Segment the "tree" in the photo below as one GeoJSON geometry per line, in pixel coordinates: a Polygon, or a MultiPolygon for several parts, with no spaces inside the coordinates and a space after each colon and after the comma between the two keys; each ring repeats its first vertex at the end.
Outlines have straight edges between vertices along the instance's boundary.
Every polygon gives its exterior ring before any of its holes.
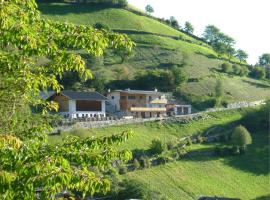
{"type": "Polygon", "coordinates": [[[51,147],[46,141],[47,134],[51,129],[49,111],[57,109],[57,104],[44,101],[40,95],[40,91],[45,91],[49,88],[59,92],[62,88],[58,81],[62,76],[64,72],[76,72],[84,81],[93,76],[86,67],[82,58],[72,50],[82,49],[93,55],[102,55],[106,48],[126,47],[128,49],[132,49],[133,43],[127,36],[99,30],[84,26],[45,20],[41,18],[34,0],[21,1],[12,0],[0,2],[0,32],[1,36],[0,45],[0,89],[0,186],[0,199],[37,199],[35,190],[40,189],[40,199],[51,199],[56,194],[64,190],[73,191],[80,191],[83,195],[87,194],[92,195],[98,192],[105,193],[110,189],[110,181],[97,173],[91,168],[95,167],[104,172],[109,169],[113,160],[117,159],[125,161],[131,159],[131,153],[125,150],[120,152],[113,148],[114,144],[124,141],[132,134],[128,131],[118,135],[95,139],[89,138],[82,140],[76,137],[69,137],[61,144],[51,147]],[[42,110],[42,113],[34,114],[30,109],[42,110]],[[46,62],[40,63],[40,58],[46,58],[46,62]]]}
{"type": "Polygon", "coordinates": [[[251,71],[251,74],[250,75],[255,78],[258,79],[262,79],[266,77],[266,72],[264,68],[260,66],[258,66],[254,67],[251,71]]]}
{"type": "Polygon", "coordinates": [[[154,8],[150,5],[149,4],[145,7],[145,11],[149,14],[155,13],[154,12],[154,8]]]}
{"type": "Polygon", "coordinates": [[[220,31],[218,28],[213,25],[210,25],[206,26],[206,27],[203,34],[203,39],[211,45],[212,45],[217,42],[219,37],[220,31]]]}
{"type": "Polygon", "coordinates": [[[205,30],[203,34],[203,39],[211,45],[214,49],[214,50],[218,52],[220,56],[224,54],[228,55],[229,59],[230,59],[234,56],[235,52],[234,46],[235,42],[235,40],[231,37],[221,32],[218,28],[213,25],[208,25],[205,29],[205,30]]]}
{"type": "Polygon", "coordinates": [[[222,71],[226,73],[228,73],[232,72],[232,65],[228,63],[223,63],[221,66],[222,71]]]}
{"type": "Polygon", "coordinates": [[[232,66],[233,70],[233,73],[236,75],[243,76],[247,76],[249,72],[248,68],[244,66],[234,65],[232,66]]]}
{"type": "Polygon", "coordinates": [[[179,29],[180,28],[179,24],[177,20],[174,16],[171,16],[170,18],[170,22],[171,26],[175,28],[175,29],[179,29]]]}
{"type": "Polygon", "coordinates": [[[259,65],[264,66],[270,65],[270,54],[268,53],[267,53],[263,54],[263,55],[259,57],[259,65]]]}
{"type": "Polygon", "coordinates": [[[232,56],[233,58],[236,53],[236,51],[234,47],[230,46],[228,46],[226,52],[229,58],[230,61],[232,58],[232,56]]]}
{"type": "Polygon", "coordinates": [[[127,0],[118,0],[118,6],[123,8],[127,6],[128,6],[128,4],[127,0]]]}
{"type": "Polygon", "coordinates": [[[194,30],[194,29],[193,25],[189,22],[187,22],[189,21],[185,22],[185,26],[183,30],[188,33],[191,34],[193,34],[194,30]]]}
{"type": "Polygon", "coordinates": [[[114,49],[116,50],[114,51],[116,55],[118,55],[121,59],[120,63],[122,64],[132,55],[131,50],[127,49],[123,47],[119,47],[121,48],[114,49]]]}
{"type": "Polygon", "coordinates": [[[215,105],[218,106],[220,106],[224,93],[223,84],[221,80],[219,79],[218,79],[215,86],[215,96],[216,100],[215,98],[216,102],[215,105]]]}
{"type": "Polygon", "coordinates": [[[232,140],[233,144],[237,146],[238,147],[243,148],[241,149],[245,150],[246,146],[252,144],[252,138],[249,132],[244,126],[240,125],[236,127],[233,132],[232,136],[232,140]]]}
{"type": "Polygon", "coordinates": [[[248,59],[248,54],[244,51],[240,49],[238,50],[237,50],[236,54],[236,58],[238,58],[242,64],[243,61],[246,61],[247,57],[248,59]]]}

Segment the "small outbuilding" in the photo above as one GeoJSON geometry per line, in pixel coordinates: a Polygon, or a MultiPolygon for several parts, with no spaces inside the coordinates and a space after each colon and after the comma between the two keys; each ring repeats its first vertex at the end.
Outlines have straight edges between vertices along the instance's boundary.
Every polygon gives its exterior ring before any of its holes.
{"type": "Polygon", "coordinates": [[[62,91],[59,93],[51,93],[49,97],[47,97],[47,100],[57,102],[59,106],[59,113],[65,117],[66,118],[74,119],[75,118],[96,118],[105,117],[106,115],[106,111],[105,104],[108,99],[104,96],[97,92],[88,92],[68,91],[62,91]]]}

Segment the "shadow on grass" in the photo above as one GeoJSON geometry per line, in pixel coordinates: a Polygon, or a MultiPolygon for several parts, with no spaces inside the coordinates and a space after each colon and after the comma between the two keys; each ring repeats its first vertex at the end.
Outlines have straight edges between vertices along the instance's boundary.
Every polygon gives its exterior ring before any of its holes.
{"type": "MultiPolygon", "coordinates": [[[[252,135],[253,140],[253,144],[248,147],[246,153],[243,155],[229,156],[225,156],[223,162],[225,164],[237,169],[252,173],[256,175],[265,175],[269,174],[270,170],[269,165],[270,160],[269,155],[269,145],[268,143],[269,139],[269,135],[264,132],[259,132],[252,135]]],[[[218,160],[220,157],[214,155],[209,153],[210,151],[214,151],[214,148],[198,149],[189,152],[189,155],[185,157],[184,161],[205,162],[214,160],[218,160]]]]}
{"type": "Polygon", "coordinates": [[[262,196],[261,196],[254,199],[251,200],[269,200],[270,198],[270,194],[262,196]]]}
{"type": "Polygon", "coordinates": [[[238,157],[232,157],[227,159],[226,158],[224,162],[228,165],[243,171],[252,172],[253,174],[260,175],[265,175],[269,174],[270,170],[269,165],[270,160],[269,155],[269,137],[266,133],[260,132],[252,135],[253,139],[253,144],[248,147],[247,150],[246,154],[238,157]]]}

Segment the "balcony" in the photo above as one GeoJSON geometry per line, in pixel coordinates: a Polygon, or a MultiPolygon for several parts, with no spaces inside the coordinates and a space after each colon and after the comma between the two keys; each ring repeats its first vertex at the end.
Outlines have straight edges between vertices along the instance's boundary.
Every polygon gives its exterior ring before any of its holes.
{"type": "Polygon", "coordinates": [[[131,107],[130,110],[132,112],[166,112],[166,108],[165,107],[161,108],[157,108],[143,107],[131,107]]]}

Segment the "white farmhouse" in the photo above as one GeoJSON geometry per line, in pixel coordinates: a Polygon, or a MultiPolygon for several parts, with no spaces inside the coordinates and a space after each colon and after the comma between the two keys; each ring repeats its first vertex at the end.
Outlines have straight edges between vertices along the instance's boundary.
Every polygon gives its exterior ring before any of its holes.
{"type": "Polygon", "coordinates": [[[97,92],[86,92],[66,91],[62,91],[59,93],[51,93],[49,97],[47,97],[47,100],[57,102],[59,106],[59,110],[60,114],[67,118],[72,118],[70,119],[79,118],[89,118],[93,117],[97,118],[106,116],[105,102],[109,100],[104,96],[97,92]]]}

